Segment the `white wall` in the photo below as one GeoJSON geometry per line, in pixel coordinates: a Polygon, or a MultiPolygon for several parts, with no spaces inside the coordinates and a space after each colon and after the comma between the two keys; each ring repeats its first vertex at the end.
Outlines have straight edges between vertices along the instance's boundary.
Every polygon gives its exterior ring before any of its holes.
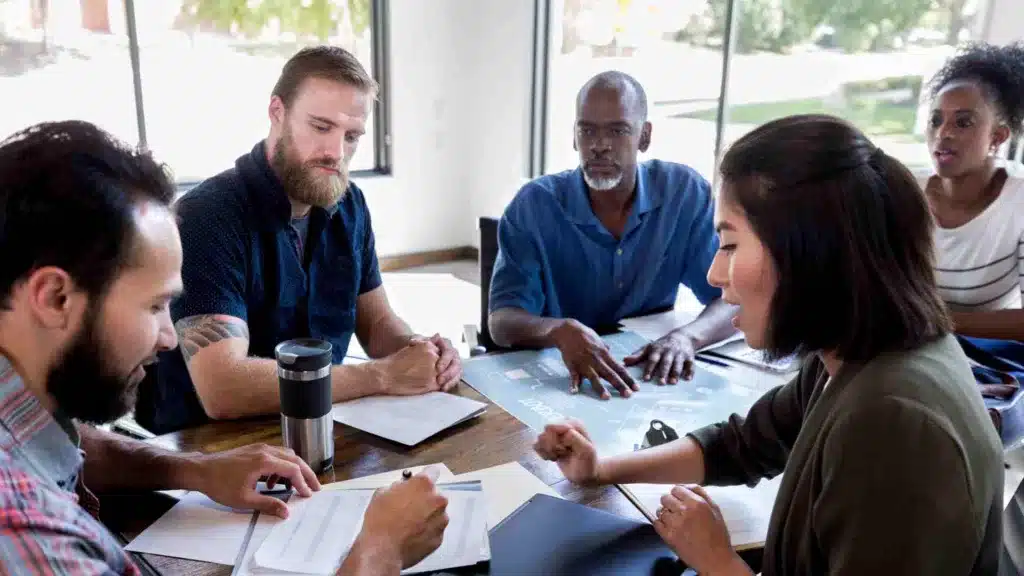
{"type": "Polygon", "coordinates": [[[524,179],[528,154],[533,34],[533,2],[528,0],[394,0],[390,1],[390,79],[393,144],[393,175],[355,179],[367,196],[376,236],[378,255],[385,256],[477,244],[476,219],[479,215],[498,215],[524,179]]]}
{"type": "Polygon", "coordinates": [[[1024,40],[1024,0],[987,0],[978,23],[980,27],[977,31],[980,39],[995,44],[1004,44],[1024,40]]]}

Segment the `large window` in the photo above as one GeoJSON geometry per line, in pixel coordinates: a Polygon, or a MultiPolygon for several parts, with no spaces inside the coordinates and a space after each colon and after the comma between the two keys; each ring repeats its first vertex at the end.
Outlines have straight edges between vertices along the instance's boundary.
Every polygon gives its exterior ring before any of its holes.
{"type": "Polygon", "coordinates": [[[574,167],[579,163],[572,147],[577,92],[588,78],[604,70],[615,69],[631,74],[644,86],[649,102],[649,118],[653,124],[652,143],[646,156],[685,162],[710,178],[714,165],[715,123],[683,116],[696,110],[715,110],[720,97],[723,50],[711,42],[696,42],[677,33],[687,23],[700,17],[706,0],[555,0],[550,4],[552,16],[547,109],[547,142],[544,166],[548,173],[574,167]]]}
{"type": "Polygon", "coordinates": [[[551,136],[545,166],[548,172],[574,166],[570,130],[575,93],[588,75],[596,71],[615,68],[633,72],[648,90],[654,126],[650,155],[690,164],[710,178],[714,172],[716,140],[724,147],[761,123],[790,114],[820,112],[841,116],[855,123],[888,152],[915,169],[930,165],[923,132],[928,107],[922,96],[923,87],[959,43],[971,39],[973,20],[983,0],[733,0],[555,0],[553,30],[561,26],[561,34],[553,33],[549,101],[551,136]],[[723,70],[728,70],[723,98],[723,70]]]}
{"type": "Polygon", "coordinates": [[[96,9],[97,2],[75,2],[51,0],[0,0],[0,111],[0,139],[30,125],[49,120],[80,119],[92,122],[128,143],[137,143],[139,138],[133,91],[132,70],[123,16],[119,19],[107,11],[96,9]]]}
{"type": "MultiPolygon", "coordinates": [[[[145,144],[160,160],[169,164],[178,182],[198,181],[228,167],[267,133],[269,94],[284,63],[297,49],[322,42],[350,49],[383,85],[382,0],[0,0],[0,97],[7,112],[0,120],[0,137],[37,121],[77,118],[93,121],[129,142],[145,144]],[[132,49],[137,48],[138,87],[133,82],[132,49]]],[[[351,171],[388,170],[386,121],[377,126],[387,107],[383,88],[357,152],[350,165],[351,171]]]]}

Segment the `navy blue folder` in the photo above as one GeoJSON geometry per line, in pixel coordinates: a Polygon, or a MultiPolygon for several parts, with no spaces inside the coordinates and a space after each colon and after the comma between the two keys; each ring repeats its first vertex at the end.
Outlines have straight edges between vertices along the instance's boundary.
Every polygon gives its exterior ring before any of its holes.
{"type": "Polygon", "coordinates": [[[563,576],[586,575],[591,576],[628,574],[635,575],[681,575],[685,568],[657,534],[651,525],[539,493],[490,531],[491,558],[488,572],[492,575],[558,575],[563,576]]]}

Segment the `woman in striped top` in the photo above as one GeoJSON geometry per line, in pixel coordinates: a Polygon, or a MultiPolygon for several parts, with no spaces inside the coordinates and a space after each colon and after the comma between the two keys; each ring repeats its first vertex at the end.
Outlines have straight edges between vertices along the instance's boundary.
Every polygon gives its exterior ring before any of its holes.
{"type": "Polygon", "coordinates": [[[1011,138],[1018,139],[1024,132],[1024,43],[1002,47],[980,44],[969,46],[947,62],[931,82],[932,112],[926,136],[936,171],[925,183],[925,192],[936,223],[934,234],[939,290],[952,312],[957,332],[968,336],[1024,341],[1024,312],[1021,299],[1024,292],[1024,167],[996,158],[996,151],[1011,138]]]}

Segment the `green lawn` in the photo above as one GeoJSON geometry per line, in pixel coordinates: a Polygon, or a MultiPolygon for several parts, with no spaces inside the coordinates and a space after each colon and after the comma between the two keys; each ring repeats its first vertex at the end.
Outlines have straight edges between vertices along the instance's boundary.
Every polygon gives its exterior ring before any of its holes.
{"type": "MultiPolygon", "coordinates": [[[[916,110],[915,105],[865,100],[854,100],[845,107],[829,106],[823,98],[811,98],[787,101],[734,106],[729,109],[729,123],[735,123],[759,125],[771,120],[789,115],[811,113],[824,113],[842,117],[852,122],[870,135],[913,135],[916,110]]],[[[714,121],[717,112],[714,108],[681,115],[680,117],[714,121]]]]}

